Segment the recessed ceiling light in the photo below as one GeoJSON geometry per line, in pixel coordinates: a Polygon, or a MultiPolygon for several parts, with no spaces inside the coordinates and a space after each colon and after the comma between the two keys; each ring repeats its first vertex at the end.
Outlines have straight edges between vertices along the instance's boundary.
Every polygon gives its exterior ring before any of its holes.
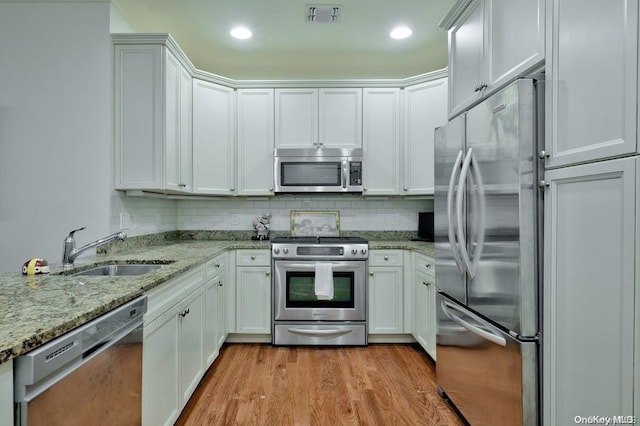
{"type": "Polygon", "coordinates": [[[233,28],[230,32],[231,36],[235,38],[245,40],[243,39],[248,39],[252,37],[252,33],[248,28],[241,26],[240,26],[233,28]]]}
{"type": "Polygon", "coordinates": [[[412,35],[412,30],[406,26],[399,26],[395,28],[390,32],[390,37],[394,38],[395,39],[403,39],[408,37],[412,35]]]}

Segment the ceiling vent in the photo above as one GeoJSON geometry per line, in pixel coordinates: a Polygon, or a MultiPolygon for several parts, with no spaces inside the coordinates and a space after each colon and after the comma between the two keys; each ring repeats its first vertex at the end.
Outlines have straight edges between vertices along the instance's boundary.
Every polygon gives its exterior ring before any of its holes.
{"type": "Polygon", "coordinates": [[[307,5],[307,22],[323,23],[327,23],[336,22],[338,19],[341,7],[340,5],[307,5]]]}

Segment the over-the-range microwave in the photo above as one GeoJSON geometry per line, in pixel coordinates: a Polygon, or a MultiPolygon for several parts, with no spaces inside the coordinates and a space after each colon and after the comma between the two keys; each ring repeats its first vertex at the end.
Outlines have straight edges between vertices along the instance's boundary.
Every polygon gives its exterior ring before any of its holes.
{"type": "Polygon", "coordinates": [[[362,181],[363,151],[359,148],[348,149],[338,148],[276,148],[274,154],[274,193],[361,193],[363,189],[362,181]]]}

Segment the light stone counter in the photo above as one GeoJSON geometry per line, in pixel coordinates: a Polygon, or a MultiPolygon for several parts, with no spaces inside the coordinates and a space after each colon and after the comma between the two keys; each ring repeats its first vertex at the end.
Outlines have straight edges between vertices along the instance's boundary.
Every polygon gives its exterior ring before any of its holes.
{"type": "MultiPolygon", "coordinates": [[[[155,263],[172,262],[155,271],[143,275],[111,277],[105,276],[76,276],[60,275],[60,269],[54,269],[50,275],[24,276],[18,272],[0,274],[0,364],[63,334],[68,331],[93,319],[194,267],[203,264],[223,251],[233,249],[269,249],[269,241],[257,241],[241,240],[231,241],[199,240],[195,241],[167,241],[147,246],[130,248],[112,253],[80,258],[76,261],[76,269],[87,269],[95,264],[116,263],[155,263]]],[[[433,243],[400,241],[370,241],[370,249],[401,249],[412,250],[434,257],[433,243]]]]}

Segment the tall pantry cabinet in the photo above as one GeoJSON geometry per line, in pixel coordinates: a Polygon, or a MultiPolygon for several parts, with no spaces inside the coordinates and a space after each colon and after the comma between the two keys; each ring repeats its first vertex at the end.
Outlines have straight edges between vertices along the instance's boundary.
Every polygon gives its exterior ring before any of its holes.
{"type": "Polygon", "coordinates": [[[545,150],[538,155],[545,164],[543,187],[545,204],[544,220],[543,337],[543,425],[574,424],[576,416],[637,416],[640,411],[640,381],[634,367],[640,361],[639,342],[637,278],[638,270],[638,184],[638,0],[549,0],[547,9],[546,98],[545,150]]]}

